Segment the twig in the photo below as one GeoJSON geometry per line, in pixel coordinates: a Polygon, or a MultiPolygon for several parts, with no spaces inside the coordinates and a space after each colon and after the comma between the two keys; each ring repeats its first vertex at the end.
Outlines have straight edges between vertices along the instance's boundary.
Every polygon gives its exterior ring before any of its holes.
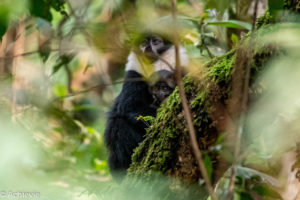
{"type": "MultiPolygon", "coordinates": [[[[190,108],[185,94],[184,89],[182,82],[182,74],[180,60],[178,43],[179,43],[177,35],[175,31],[174,37],[176,61],[175,72],[176,82],[178,87],[179,93],[179,95],[181,99],[185,118],[186,118],[190,136],[192,148],[194,153],[200,170],[202,175],[205,182],[206,187],[212,199],[212,200],[216,200],[218,199],[215,193],[214,192],[206,170],[201,151],[200,151],[197,140],[195,128],[194,129],[193,121],[190,108]]],[[[174,20],[176,20],[176,0],[172,0],[172,15],[174,20]]]]}
{"type": "Polygon", "coordinates": [[[201,46],[204,47],[208,54],[210,58],[213,58],[214,57],[210,50],[209,49],[205,42],[205,38],[204,29],[205,27],[204,23],[204,19],[202,18],[200,23],[201,39],[201,46]]]}
{"type": "Polygon", "coordinates": [[[256,30],[255,29],[255,25],[257,17],[258,4],[259,0],[255,0],[254,11],[252,21],[252,31],[256,30]]]}
{"type": "Polygon", "coordinates": [[[64,64],[64,66],[67,76],[67,88],[69,93],[73,93],[72,86],[72,80],[73,78],[72,73],[70,69],[68,64],[66,64],[68,63],[64,64]]]}
{"type": "MultiPolygon", "coordinates": [[[[36,51],[21,53],[23,54],[9,55],[11,56],[0,57],[0,59],[10,59],[18,57],[28,56],[34,54],[39,53],[39,50],[36,50],[36,51]]],[[[58,49],[52,49],[54,50],[50,50],[53,51],[58,51],[58,49]]]]}
{"type": "MultiPolygon", "coordinates": [[[[90,87],[86,89],[75,92],[70,93],[64,96],[58,97],[55,98],[54,101],[60,100],[71,97],[81,94],[89,92],[100,87],[107,87],[113,85],[120,84],[125,82],[124,80],[120,80],[122,81],[117,81],[110,84],[100,84],[90,87]]],[[[134,78],[130,79],[127,79],[126,82],[127,82],[144,81],[142,78],[134,78]]]]}

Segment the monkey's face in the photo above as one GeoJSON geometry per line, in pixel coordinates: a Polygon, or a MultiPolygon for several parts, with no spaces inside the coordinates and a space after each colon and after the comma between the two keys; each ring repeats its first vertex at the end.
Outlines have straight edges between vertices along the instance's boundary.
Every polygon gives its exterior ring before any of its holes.
{"type": "Polygon", "coordinates": [[[150,92],[152,95],[154,100],[154,104],[157,106],[159,106],[173,91],[176,85],[174,75],[172,72],[165,70],[161,70],[157,72],[156,72],[150,77],[152,80],[152,82],[150,82],[150,92]]]}
{"type": "Polygon", "coordinates": [[[151,91],[154,99],[156,102],[157,103],[162,103],[173,91],[175,89],[166,83],[168,82],[160,81],[159,82],[155,84],[155,85],[151,87],[151,91]]]}
{"type": "Polygon", "coordinates": [[[165,40],[161,37],[156,35],[152,35],[144,38],[144,39],[140,45],[140,48],[142,52],[149,60],[153,62],[154,61],[160,56],[168,49],[172,46],[172,44],[166,40],[165,40]]]}

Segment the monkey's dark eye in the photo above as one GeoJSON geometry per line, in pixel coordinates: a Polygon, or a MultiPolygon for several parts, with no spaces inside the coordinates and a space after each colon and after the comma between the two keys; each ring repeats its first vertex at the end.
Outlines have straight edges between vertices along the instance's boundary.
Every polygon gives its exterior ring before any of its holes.
{"type": "Polygon", "coordinates": [[[171,90],[170,89],[170,87],[166,86],[162,86],[161,89],[165,91],[171,90]]]}
{"type": "Polygon", "coordinates": [[[157,45],[163,43],[163,42],[162,38],[158,37],[153,37],[151,40],[153,45],[157,45]]]}

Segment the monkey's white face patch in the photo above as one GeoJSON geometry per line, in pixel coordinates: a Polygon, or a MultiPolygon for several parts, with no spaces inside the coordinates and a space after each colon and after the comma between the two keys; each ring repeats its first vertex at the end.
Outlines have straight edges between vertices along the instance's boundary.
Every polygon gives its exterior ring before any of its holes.
{"type": "MultiPolygon", "coordinates": [[[[176,63],[175,48],[173,45],[172,47],[162,54],[161,59],[159,59],[152,64],[152,72],[156,71],[165,70],[170,71],[174,71],[176,63]]],[[[126,65],[125,71],[133,70],[139,73],[145,77],[149,76],[149,75],[153,73],[149,73],[149,68],[147,71],[145,68],[140,62],[137,56],[134,52],[133,53],[132,51],[128,57],[128,61],[126,65]]],[[[189,60],[188,56],[186,52],[186,49],[180,46],[179,48],[180,62],[181,66],[184,67],[188,66],[189,62],[189,60]]]]}

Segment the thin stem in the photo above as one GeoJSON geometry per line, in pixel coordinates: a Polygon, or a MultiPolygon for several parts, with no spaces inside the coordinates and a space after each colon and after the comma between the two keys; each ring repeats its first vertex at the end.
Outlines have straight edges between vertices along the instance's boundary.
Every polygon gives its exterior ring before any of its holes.
{"type": "MultiPolygon", "coordinates": [[[[107,87],[113,85],[120,84],[125,82],[124,80],[120,80],[122,81],[117,81],[113,83],[109,84],[100,84],[90,87],[86,89],[75,92],[70,93],[64,96],[58,97],[53,100],[55,101],[60,100],[71,97],[81,94],[89,92],[96,89],[100,87],[107,87]]],[[[145,81],[141,78],[134,78],[130,79],[127,79],[126,82],[142,81],[145,81]]]]}
{"type": "Polygon", "coordinates": [[[69,93],[73,93],[72,86],[72,80],[73,78],[72,73],[70,69],[68,64],[64,64],[64,66],[67,76],[67,88],[69,93]]]}
{"type": "MultiPolygon", "coordinates": [[[[39,50],[37,50],[35,51],[27,52],[19,54],[13,55],[2,57],[0,57],[0,59],[10,59],[18,57],[28,56],[34,54],[39,53],[39,50]]],[[[54,50],[50,50],[53,51],[58,51],[58,49],[52,49],[54,50]]]]}
{"type": "MultiPolygon", "coordinates": [[[[197,161],[199,169],[200,169],[202,175],[205,182],[206,187],[212,199],[213,200],[217,200],[217,197],[213,190],[213,188],[210,181],[206,170],[201,151],[200,151],[197,140],[196,133],[193,122],[193,120],[190,108],[185,94],[184,89],[182,82],[182,73],[179,54],[179,42],[178,37],[175,30],[174,38],[175,50],[176,60],[175,73],[176,81],[178,88],[183,108],[185,118],[187,122],[190,137],[191,141],[191,145],[197,161]]],[[[172,0],[172,15],[175,22],[176,19],[176,0],[172,0]]],[[[175,29],[177,27],[174,27],[174,31],[175,29]]]]}

